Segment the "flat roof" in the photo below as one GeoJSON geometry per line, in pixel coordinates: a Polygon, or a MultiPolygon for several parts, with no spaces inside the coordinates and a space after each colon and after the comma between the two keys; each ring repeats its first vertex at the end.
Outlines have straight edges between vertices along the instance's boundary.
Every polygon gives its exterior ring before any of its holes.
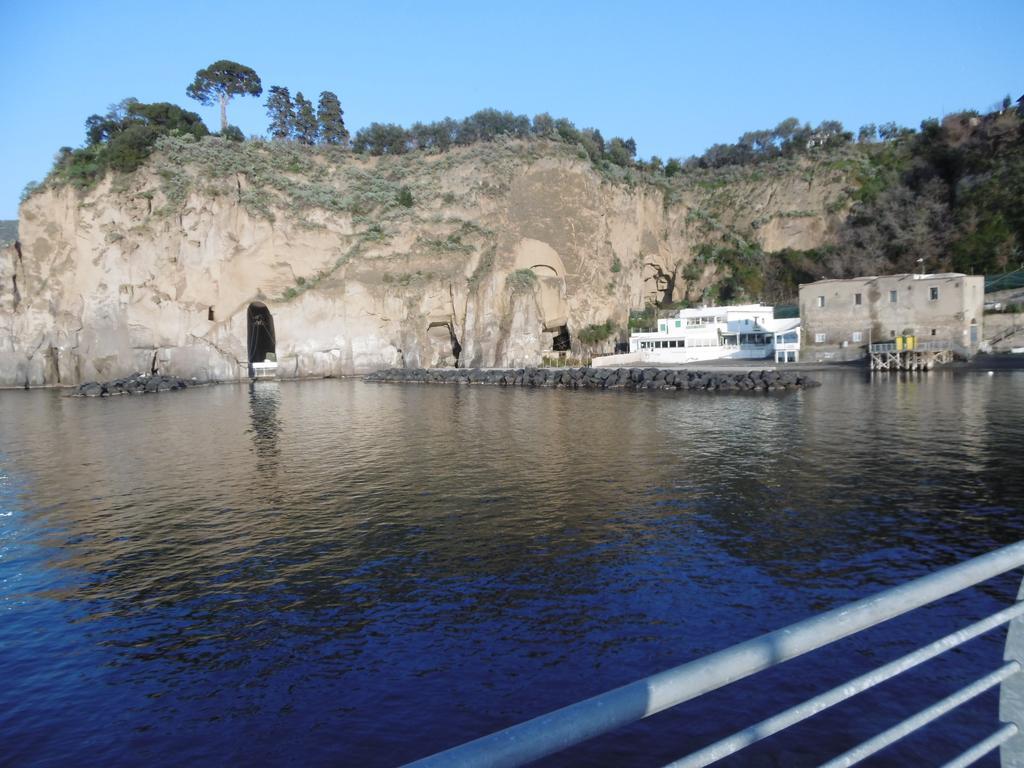
{"type": "Polygon", "coordinates": [[[889,275],[863,276],[851,278],[825,278],[809,283],[801,283],[799,287],[837,282],[868,282],[884,278],[921,280],[934,279],[950,279],[968,277],[965,273],[947,272],[949,273],[928,273],[924,274],[914,273],[900,273],[889,275]]]}
{"type": "Polygon", "coordinates": [[[764,321],[761,325],[767,330],[776,333],[789,331],[800,327],[801,323],[801,318],[781,318],[764,321]]]}
{"type": "Polygon", "coordinates": [[[686,317],[710,315],[726,313],[730,311],[751,312],[773,312],[774,308],[770,305],[753,304],[737,305],[709,306],[681,309],[676,316],[681,318],[686,317]]]}

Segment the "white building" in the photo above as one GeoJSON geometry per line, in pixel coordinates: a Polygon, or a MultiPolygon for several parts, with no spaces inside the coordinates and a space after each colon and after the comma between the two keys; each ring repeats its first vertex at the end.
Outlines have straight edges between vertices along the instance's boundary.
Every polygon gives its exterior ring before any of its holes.
{"type": "Polygon", "coordinates": [[[774,319],[774,307],[757,304],[724,307],[707,307],[680,310],[675,316],[659,319],[657,331],[631,333],[628,355],[615,355],[594,359],[593,365],[618,365],[638,363],[677,364],[719,359],[762,359],[774,357],[776,362],[798,362],[800,346],[800,318],[774,319]]]}

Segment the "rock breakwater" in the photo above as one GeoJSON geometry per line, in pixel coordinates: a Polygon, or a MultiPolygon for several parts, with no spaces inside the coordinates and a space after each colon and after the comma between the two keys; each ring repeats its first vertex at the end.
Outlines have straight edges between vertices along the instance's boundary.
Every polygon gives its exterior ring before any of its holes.
{"type": "Polygon", "coordinates": [[[184,389],[188,387],[190,383],[183,379],[168,375],[146,375],[137,373],[128,377],[115,379],[107,382],[86,382],[73,389],[72,396],[87,397],[101,397],[128,394],[144,394],[184,389]]]}
{"type": "Polygon", "coordinates": [[[396,368],[377,371],[365,377],[363,381],[389,383],[485,384],[487,385],[585,389],[721,391],[780,391],[820,386],[818,382],[796,373],[766,370],[737,373],[707,373],[698,371],[650,368],[582,368],[450,369],[396,368]]]}

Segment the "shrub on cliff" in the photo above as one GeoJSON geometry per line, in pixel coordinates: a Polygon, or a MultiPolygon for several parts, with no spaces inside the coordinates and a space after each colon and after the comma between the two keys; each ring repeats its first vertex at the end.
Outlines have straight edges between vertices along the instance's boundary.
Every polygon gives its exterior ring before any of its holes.
{"type": "Polygon", "coordinates": [[[353,149],[357,152],[378,156],[386,154],[390,155],[403,154],[408,151],[410,144],[410,135],[404,128],[395,124],[383,124],[375,122],[357,132],[353,141],[353,149]]]}
{"type": "Polygon", "coordinates": [[[104,115],[93,114],[86,121],[86,146],[79,149],[62,148],[57,157],[51,175],[78,188],[90,188],[109,170],[128,172],[134,171],[149,157],[157,140],[163,135],[187,135],[199,138],[208,135],[208,130],[199,115],[166,102],[146,104],[129,97],[113,107],[104,115]]]}
{"type": "Polygon", "coordinates": [[[403,154],[417,150],[445,151],[454,146],[463,146],[494,141],[501,137],[512,138],[542,137],[581,147],[581,155],[596,163],[605,162],[624,167],[633,167],[636,163],[636,143],[632,138],[624,139],[616,137],[607,142],[597,128],[578,129],[566,118],[553,119],[548,113],[537,114],[532,123],[527,116],[488,108],[479,111],[459,121],[448,118],[427,124],[418,122],[408,129],[400,125],[374,122],[356,133],[352,147],[355,152],[374,156],[403,154]]]}
{"type": "Polygon", "coordinates": [[[136,124],[128,127],[112,139],[106,147],[102,155],[107,166],[116,171],[129,172],[139,167],[149,154],[156,139],[160,134],[160,130],[154,126],[141,124],[136,124]]]}
{"type": "Polygon", "coordinates": [[[532,269],[519,269],[509,274],[506,279],[506,285],[513,293],[526,292],[532,291],[537,283],[537,277],[532,269]]]}
{"type": "Polygon", "coordinates": [[[605,341],[615,333],[616,327],[610,320],[606,320],[603,324],[591,324],[582,329],[577,335],[580,342],[584,344],[591,345],[605,341]]]}
{"type": "Polygon", "coordinates": [[[236,142],[244,142],[245,137],[241,129],[233,125],[229,125],[219,133],[222,138],[236,142]]]}

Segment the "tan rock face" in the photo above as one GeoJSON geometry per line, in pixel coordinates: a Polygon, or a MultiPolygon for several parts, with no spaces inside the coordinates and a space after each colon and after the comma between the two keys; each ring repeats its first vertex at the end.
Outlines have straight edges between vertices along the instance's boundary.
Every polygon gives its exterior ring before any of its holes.
{"type": "MultiPolygon", "coordinates": [[[[281,150],[269,145],[239,148],[210,141],[164,145],[147,167],[127,177],[109,178],[86,195],[54,185],[32,196],[20,209],[21,244],[0,253],[0,386],[73,384],[154,369],[184,377],[229,379],[245,375],[248,356],[247,308],[254,302],[265,304],[273,316],[280,373],[297,376],[345,375],[392,366],[452,365],[491,366],[538,365],[563,326],[573,339],[583,327],[608,321],[625,330],[629,311],[666,292],[682,297],[679,275],[708,234],[694,224],[710,197],[698,187],[673,193],[640,179],[613,179],[564,145],[537,141],[474,146],[441,155],[370,159],[342,153],[311,155],[297,171],[294,147],[288,165],[273,167],[281,150]],[[409,209],[395,202],[395,189],[409,187],[416,203],[409,209]],[[508,276],[527,269],[536,277],[525,290],[508,276]],[[211,163],[216,151],[230,154],[236,165],[211,163]]],[[[746,201],[726,209],[724,228],[746,228],[766,249],[815,247],[827,241],[832,230],[825,207],[841,183],[787,178],[736,182],[746,201]]],[[[584,349],[574,339],[573,351],[581,356],[604,350],[584,349]]],[[[699,280],[712,280],[716,269],[708,265],[699,280]]]]}

